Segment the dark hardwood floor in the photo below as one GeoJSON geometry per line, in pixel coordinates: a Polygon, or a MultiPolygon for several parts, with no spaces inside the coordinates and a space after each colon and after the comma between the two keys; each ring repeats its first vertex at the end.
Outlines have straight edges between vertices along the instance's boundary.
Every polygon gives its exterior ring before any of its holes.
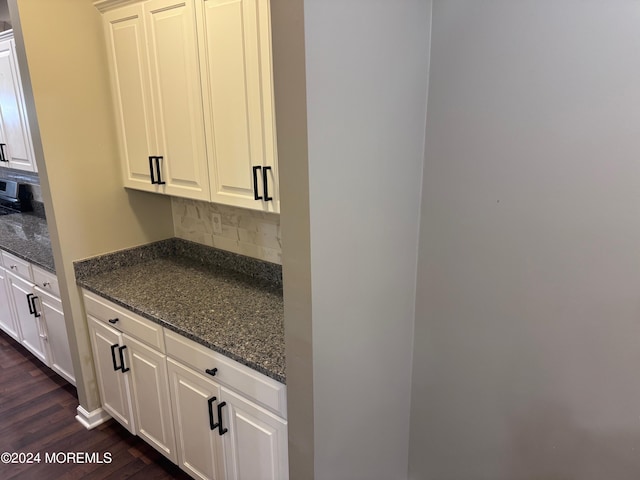
{"type": "Polygon", "coordinates": [[[8,464],[0,462],[0,479],[68,480],[79,479],[190,479],[190,477],[142,440],[132,435],[116,422],[112,420],[92,430],[86,430],[75,418],[78,402],[75,388],[45,366],[20,345],[4,333],[0,331],[0,452],[17,452],[40,454],[40,463],[28,464],[8,464]],[[78,462],[46,463],[45,455],[55,453],[58,460],[64,460],[65,455],[78,452],[95,455],[104,461],[110,455],[111,463],[84,463],[78,462]]]}

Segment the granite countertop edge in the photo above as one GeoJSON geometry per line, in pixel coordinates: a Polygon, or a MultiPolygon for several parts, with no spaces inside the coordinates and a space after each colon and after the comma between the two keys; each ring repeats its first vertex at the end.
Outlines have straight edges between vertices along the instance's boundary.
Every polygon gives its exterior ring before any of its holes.
{"type": "Polygon", "coordinates": [[[33,257],[15,250],[4,245],[0,245],[0,249],[32,264],[46,271],[55,275],[56,273],[55,269],[52,265],[48,265],[38,260],[33,258],[33,257]]]}
{"type": "Polygon", "coordinates": [[[221,251],[210,252],[216,249],[180,239],[174,238],[103,255],[89,259],[74,262],[76,273],[76,285],[140,316],[179,334],[193,341],[225,356],[285,385],[286,378],[279,367],[276,372],[256,362],[230,351],[207,339],[201,337],[163,317],[161,312],[150,313],[142,304],[134,305],[126,299],[96,287],[92,281],[92,276],[102,274],[106,271],[115,272],[129,264],[145,263],[151,259],[164,257],[168,250],[175,250],[179,257],[186,255],[203,263],[219,262],[221,253],[224,257],[219,267],[254,277],[258,284],[266,281],[270,284],[282,286],[281,266],[249,258],[239,258],[237,254],[221,251]],[[111,257],[114,263],[109,265],[111,257]]]}
{"type": "Polygon", "coordinates": [[[214,344],[206,341],[194,334],[158,317],[148,313],[141,309],[109,295],[101,291],[82,281],[76,282],[80,287],[116,304],[149,320],[196,342],[221,354],[253,369],[281,383],[286,384],[286,378],[283,376],[269,370],[256,363],[241,357],[214,344]]]}

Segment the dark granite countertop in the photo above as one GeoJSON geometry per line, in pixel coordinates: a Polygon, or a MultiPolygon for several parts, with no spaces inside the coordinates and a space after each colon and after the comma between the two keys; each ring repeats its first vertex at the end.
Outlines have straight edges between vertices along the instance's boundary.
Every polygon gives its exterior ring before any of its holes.
{"type": "Polygon", "coordinates": [[[7,215],[0,216],[0,249],[4,250],[18,257],[28,261],[52,273],[55,273],[53,256],[49,234],[46,221],[43,217],[30,213],[16,213],[7,215]]]}
{"type": "Polygon", "coordinates": [[[281,266],[174,238],[145,246],[89,259],[75,264],[77,283],[86,289],[254,369],[285,384],[285,373],[283,308],[281,266]]]}

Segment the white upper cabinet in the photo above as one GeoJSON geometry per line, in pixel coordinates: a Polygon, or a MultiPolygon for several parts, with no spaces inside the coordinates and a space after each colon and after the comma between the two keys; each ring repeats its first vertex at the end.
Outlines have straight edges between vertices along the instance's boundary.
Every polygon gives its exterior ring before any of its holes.
{"type": "Polygon", "coordinates": [[[123,7],[106,13],[104,17],[106,29],[108,54],[111,71],[125,186],[138,189],[203,200],[210,199],[208,173],[196,42],[195,15],[192,1],[152,0],[143,3],[123,7]]]}
{"type": "Polygon", "coordinates": [[[103,10],[125,186],[138,189],[266,211],[279,212],[277,161],[273,97],[269,1],[263,0],[150,0],[140,2],[123,2],[119,0],[100,0],[95,5],[103,10]]]}
{"type": "Polygon", "coordinates": [[[207,0],[202,3],[203,12],[200,33],[203,94],[205,103],[208,148],[210,157],[210,177],[212,201],[249,208],[279,211],[273,106],[269,2],[262,0],[207,0]]]}
{"type": "Polygon", "coordinates": [[[24,97],[15,48],[12,31],[0,33],[0,166],[5,166],[16,169],[35,172],[37,170],[26,112],[24,97]]]}

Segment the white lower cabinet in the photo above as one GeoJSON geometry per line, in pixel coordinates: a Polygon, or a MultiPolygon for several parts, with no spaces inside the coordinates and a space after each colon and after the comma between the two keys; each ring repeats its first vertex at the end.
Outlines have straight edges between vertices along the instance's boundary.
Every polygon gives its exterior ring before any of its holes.
{"type": "Polygon", "coordinates": [[[140,436],[197,480],[288,480],[286,401],[286,387],[278,382],[85,290],[84,298],[99,388],[104,409],[131,432],[140,436]]]}
{"type": "Polygon", "coordinates": [[[223,436],[226,468],[226,478],[230,480],[282,480],[288,478],[287,429],[287,422],[230,390],[222,386],[219,405],[225,405],[222,414],[218,421],[222,422],[227,430],[223,436]]]}
{"type": "Polygon", "coordinates": [[[108,326],[89,315],[88,324],[94,356],[94,364],[103,408],[115,419],[132,433],[136,433],[132,411],[129,376],[124,374],[122,366],[123,354],[121,358],[122,333],[108,326]]]}
{"type": "Polygon", "coordinates": [[[2,267],[0,267],[0,329],[1,329],[16,340],[20,341],[17,326],[11,309],[9,288],[7,271],[2,267]]]}
{"type": "Polygon", "coordinates": [[[220,386],[194,371],[169,358],[168,363],[173,409],[174,424],[176,435],[179,466],[196,479],[218,480],[225,478],[224,459],[224,453],[222,449],[222,442],[217,429],[211,428],[215,423],[216,403],[220,398],[220,386]]]}
{"type": "Polygon", "coordinates": [[[34,285],[31,281],[25,280],[9,272],[8,276],[9,292],[13,299],[14,311],[20,333],[19,337],[22,344],[24,346],[41,361],[48,365],[48,360],[44,344],[45,335],[42,324],[43,320],[41,313],[36,311],[35,300],[33,292],[34,285]]]}
{"type": "Polygon", "coordinates": [[[39,301],[40,313],[44,320],[43,328],[47,331],[43,339],[45,348],[50,368],[71,383],[75,385],[75,378],[70,349],[65,323],[64,315],[60,299],[49,294],[40,288],[36,286],[34,290],[39,301]]]}

